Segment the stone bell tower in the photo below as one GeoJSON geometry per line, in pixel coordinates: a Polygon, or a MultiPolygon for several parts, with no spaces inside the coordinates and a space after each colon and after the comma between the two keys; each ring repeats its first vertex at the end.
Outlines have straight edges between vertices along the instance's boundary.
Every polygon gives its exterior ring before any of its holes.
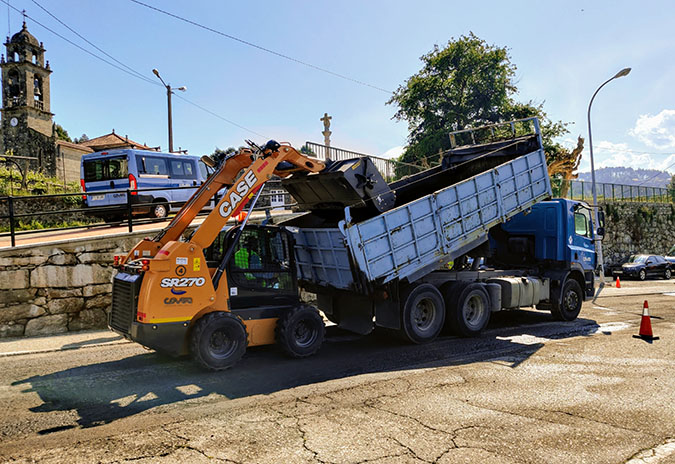
{"type": "Polygon", "coordinates": [[[42,171],[49,175],[55,175],[55,141],[53,123],[53,115],[50,111],[50,71],[49,62],[44,59],[44,46],[28,31],[24,20],[22,29],[5,42],[6,54],[0,58],[0,66],[2,77],[2,113],[0,145],[2,155],[7,150],[12,150],[15,155],[29,156],[38,158],[37,162],[31,162],[31,169],[42,171]]]}

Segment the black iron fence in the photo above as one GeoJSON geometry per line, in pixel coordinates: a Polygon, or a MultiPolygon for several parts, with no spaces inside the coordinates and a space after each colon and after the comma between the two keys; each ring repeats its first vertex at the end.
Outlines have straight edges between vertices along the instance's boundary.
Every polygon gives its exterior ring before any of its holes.
{"type": "MultiPolygon", "coordinates": [[[[619,201],[640,202],[671,203],[675,202],[675,190],[666,188],[607,183],[596,183],[597,197],[599,202],[614,202],[619,201]]],[[[590,202],[594,201],[593,200],[592,182],[580,181],[576,180],[566,181],[558,179],[552,179],[551,182],[554,196],[590,202]]]]}
{"type": "MultiPolygon", "coordinates": [[[[152,212],[158,201],[143,200],[152,197],[151,192],[186,189],[195,190],[195,187],[114,190],[81,193],[68,193],[44,195],[12,196],[0,197],[0,224],[4,225],[4,232],[0,233],[0,238],[10,237],[11,246],[16,246],[16,238],[28,234],[86,228],[90,229],[114,226],[126,226],[129,232],[133,232],[134,228],[140,225],[164,221],[166,218],[151,217],[152,212]],[[22,230],[25,223],[35,219],[50,223],[49,218],[57,218],[62,221],[76,215],[87,218],[90,224],[22,230]],[[87,195],[104,195],[114,193],[120,195],[115,205],[89,207],[83,197],[87,195]],[[55,203],[70,203],[72,207],[68,208],[54,209],[35,207],[36,202],[51,200],[55,203]],[[31,202],[34,207],[28,207],[31,202]]],[[[602,183],[596,183],[599,202],[642,202],[675,203],[675,191],[664,188],[602,183]]],[[[286,209],[296,206],[292,198],[279,183],[268,183],[254,211],[263,211],[277,208],[286,209]]],[[[591,183],[577,180],[567,181],[552,179],[553,196],[592,202],[593,198],[591,183]]],[[[379,166],[386,178],[393,177],[402,164],[421,171],[422,167],[371,156],[376,163],[381,162],[379,166]]],[[[314,153],[320,156],[328,154],[332,160],[346,159],[364,155],[353,152],[312,144],[309,148],[313,150],[319,147],[327,148],[325,153],[314,153]]],[[[200,214],[207,215],[219,199],[217,195],[200,214]]],[[[165,202],[166,207],[173,211],[178,210],[183,204],[179,202],[165,202]]]]}
{"type": "MultiPolygon", "coordinates": [[[[190,189],[194,191],[196,187],[183,187],[165,188],[157,188],[114,190],[44,195],[10,196],[0,197],[0,223],[4,225],[0,238],[10,237],[10,243],[12,247],[16,246],[16,238],[29,234],[78,229],[93,229],[114,226],[126,226],[129,233],[140,225],[166,221],[167,217],[153,217],[153,210],[160,202],[146,200],[152,197],[152,192],[190,189]],[[24,223],[39,220],[47,223],[66,220],[70,218],[84,216],[90,220],[91,224],[21,230],[24,223]],[[105,195],[117,193],[116,204],[103,206],[87,206],[85,198],[89,195],[105,195]],[[42,208],[37,209],[28,207],[28,203],[39,201],[51,200],[55,203],[66,198],[73,208],[50,209],[42,208]]],[[[268,193],[261,193],[257,204],[253,211],[260,211],[291,208],[295,206],[291,196],[283,191],[280,185],[273,184],[266,189],[268,193]]],[[[203,216],[208,214],[222,197],[218,193],[199,214],[203,216]]],[[[170,212],[179,210],[184,202],[160,201],[170,212]]]]}

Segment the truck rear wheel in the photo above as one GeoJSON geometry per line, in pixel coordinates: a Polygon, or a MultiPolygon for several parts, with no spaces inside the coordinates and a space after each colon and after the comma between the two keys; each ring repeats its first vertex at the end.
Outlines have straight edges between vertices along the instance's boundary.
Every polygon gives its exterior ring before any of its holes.
{"type": "Polygon", "coordinates": [[[190,345],[192,357],[198,364],[207,369],[214,370],[224,370],[234,365],[245,353],[247,346],[247,336],[246,329],[242,321],[231,313],[223,312],[212,312],[199,319],[195,325],[191,334],[190,345]]]}
{"type": "Polygon", "coordinates": [[[565,321],[571,321],[576,319],[581,309],[583,298],[581,287],[575,279],[570,278],[565,281],[560,301],[554,301],[551,306],[551,313],[556,320],[565,321]]]}
{"type": "Polygon", "coordinates": [[[316,309],[308,305],[302,305],[291,309],[281,316],[276,327],[276,339],[278,344],[286,353],[292,357],[299,358],[306,357],[315,354],[321,346],[325,335],[325,326],[322,318],[316,309]]]}
{"type": "Polygon", "coordinates": [[[445,319],[445,307],[442,296],[436,287],[430,284],[421,284],[416,286],[412,286],[405,290],[401,296],[401,324],[400,335],[406,340],[418,344],[430,342],[438,336],[443,327],[445,319]]]}
{"type": "Polygon", "coordinates": [[[447,326],[451,331],[457,335],[465,337],[473,337],[478,336],[487,325],[490,318],[490,311],[489,298],[487,293],[482,285],[477,283],[454,283],[452,284],[446,284],[443,288],[443,294],[446,304],[446,314],[447,326]]]}

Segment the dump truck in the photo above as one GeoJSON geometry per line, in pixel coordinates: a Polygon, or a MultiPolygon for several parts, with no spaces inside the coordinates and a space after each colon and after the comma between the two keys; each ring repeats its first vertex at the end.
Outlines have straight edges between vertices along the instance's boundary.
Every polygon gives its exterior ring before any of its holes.
{"type": "MultiPolygon", "coordinates": [[[[467,136],[471,143],[451,148],[438,166],[385,186],[374,184],[372,199],[364,204],[345,197],[342,202],[327,202],[320,193],[325,189],[326,178],[322,173],[309,175],[300,183],[297,178],[282,181],[285,186],[310,213],[283,223],[294,235],[300,286],[317,294],[318,307],[329,319],[345,329],[365,335],[377,326],[394,332],[410,342],[423,343],[433,340],[445,328],[461,336],[476,336],[485,328],[492,312],[531,306],[550,311],[556,319],[570,321],[578,316],[583,301],[593,296],[596,261],[594,234],[603,234],[602,227],[594,230],[590,208],[586,203],[562,199],[553,199],[538,120],[531,118],[449,134],[454,144],[460,136],[467,136]],[[343,207],[343,218],[336,223],[329,213],[343,207]],[[490,134],[488,143],[476,141],[480,132],[490,134]],[[516,126],[530,127],[529,131],[517,133],[516,126]]],[[[364,168],[352,163],[354,173],[364,168]]],[[[370,174],[365,169],[361,177],[366,180],[370,174]]]]}
{"type": "MultiPolygon", "coordinates": [[[[592,224],[587,204],[553,199],[537,119],[509,122],[512,132],[492,127],[490,143],[459,144],[445,155],[437,166],[388,183],[367,156],[334,162],[317,160],[272,141],[211,161],[216,171],[193,195],[164,230],[152,238],[144,239],[125,255],[115,256],[112,303],[108,324],[112,330],[144,346],[173,355],[190,354],[199,365],[212,370],[226,369],[236,363],[249,347],[276,343],[293,358],[315,354],[324,340],[325,324],[317,309],[299,299],[300,287],[317,293],[317,304],[327,318],[344,328],[364,335],[378,325],[417,344],[432,341],[447,322],[459,334],[476,335],[485,327],[492,311],[533,305],[550,310],[558,319],[571,320],[577,316],[583,299],[592,294],[595,259],[592,224]],[[278,225],[249,225],[247,219],[229,228],[226,223],[248,206],[251,213],[265,182],[276,175],[306,212],[278,225]],[[193,218],[222,187],[228,190],[196,230],[187,232],[193,218]],[[529,133],[517,133],[516,124],[533,127],[529,133]],[[479,269],[482,258],[489,269],[479,269]]],[[[452,141],[475,132],[451,133],[452,141]]]]}

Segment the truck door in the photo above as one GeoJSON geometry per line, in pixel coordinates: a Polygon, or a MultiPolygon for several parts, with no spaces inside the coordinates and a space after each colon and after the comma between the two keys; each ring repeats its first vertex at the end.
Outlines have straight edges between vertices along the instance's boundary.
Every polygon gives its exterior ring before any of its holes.
{"type": "Polygon", "coordinates": [[[591,271],[595,269],[596,259],[593,237],[592,225],[590,217],[590,210],[585,208],[579,208],[574,211],[572,218],[574,233],[569,235],[568,240],[571,253],[571,261],[580,264],[585,271],[591,271]]]}
{"type": "MultiPolygon", "coordinates": [[[[248,226],[241,235],[235,246],[234,252],[227,267],[227,277],[230,290],[230,303],[233,310],[246,308],[263,307],[273,307],[293,305],[298,304],[298,295],[294,256],[292,252],[292,239],[289,233],[283,229],[272,227],[264,227],[248,226]]],[[[228,246],[235,236],[236,228],[230,232],[225,242],[228,246]]]]}

